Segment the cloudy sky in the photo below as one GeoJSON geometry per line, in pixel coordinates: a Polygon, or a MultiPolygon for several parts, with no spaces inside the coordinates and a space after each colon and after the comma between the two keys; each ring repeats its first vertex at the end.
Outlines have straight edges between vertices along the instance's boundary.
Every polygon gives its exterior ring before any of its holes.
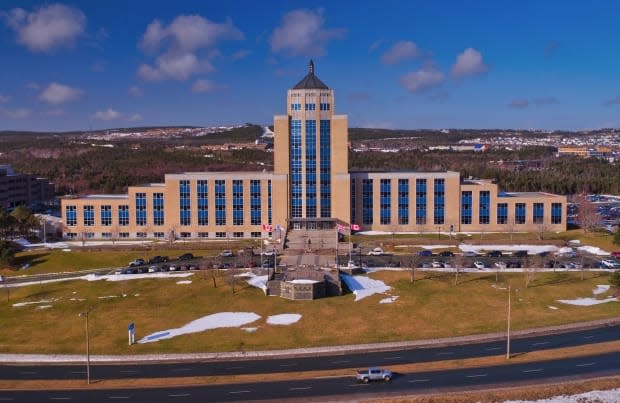
{"type": "Polygon", "coordinates": [[[273,115],[285,112],[286,91],[306,74],[308,58],[314,59],[318,76],[336,92],[336,113],[348,114],[351,126],[394,128],[495,128],[586,129],[620,126],[620,1],[591,2],[563,0],[533,1],[492,0],[486,1],[340,1],[336,2],[294,1],[174,1],[78,0],[61,3],[5,0],[0,3],[0,130],[14,129],[48,131],[160,125],[221,125],[243,123],[271,124],[273,115]]]}

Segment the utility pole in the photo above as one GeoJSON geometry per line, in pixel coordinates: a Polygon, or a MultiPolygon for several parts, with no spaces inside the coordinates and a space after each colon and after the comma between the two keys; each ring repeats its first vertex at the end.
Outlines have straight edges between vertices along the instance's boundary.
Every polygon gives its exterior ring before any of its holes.
{"type": "Polygon", "coordinates": [[[507,329],[507,355],[506,357],[508,361],[510,358],[510,334],[511,314],[511,288],[509,284],[508,286],[508,308],[507,329]]]}
{"type": "Polygon", "coordinates": [[[87,384],[90,384],[90,359],[89,336],[89,319],[88,321],[90,309],[89,307],[86,311],[79,314],[80,317],[85,317],[85,325],[86,347],[86,364],[87,380],[87,384]]]}

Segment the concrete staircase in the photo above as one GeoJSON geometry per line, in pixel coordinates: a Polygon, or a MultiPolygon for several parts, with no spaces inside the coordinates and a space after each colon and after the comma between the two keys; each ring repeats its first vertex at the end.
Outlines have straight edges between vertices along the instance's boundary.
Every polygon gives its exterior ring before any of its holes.
{"type": "Polygon", "coordinates": [[[284,252],[297,253],[310,252],[320,254],[324,251],[332,251],[336,249],[338,240],[338,236],[336,230],[332,229],[333,230],[310,230],[306,231],[302,230],[297,231],[293,230],[287,232],[285,241],[284,252]]]}

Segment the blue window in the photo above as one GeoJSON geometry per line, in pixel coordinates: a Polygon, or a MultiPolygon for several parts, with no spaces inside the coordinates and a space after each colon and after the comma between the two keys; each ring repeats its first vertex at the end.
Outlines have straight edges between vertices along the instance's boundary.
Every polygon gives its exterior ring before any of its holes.
{"type": "Polygon", "coordinates": [[[153,224],[156,226],[160,226],[164,225],[164,197],[163,193],[153,193],[153,224]]]}
{"type": "Polygon", "coordinates": [[[391,179],[380,179],[380,224],[387,225],[391,223],[391,179]]]}
{"type": "Polygon", "coordinates": [[[515,206],[515,224],[525,224],[526,222],[526,208],[525,203],[516,203],[515,206]]]}
{"type": "Polygon", "coordinates": [[[427,205],[427,179],[416,179],[416,225],[426,225],[427,205]]]}
{"type": "Polygon", "coordinates": [[[497,206],[497,224],[507,224],[508,222],[508,204],[506,203],[498,203],[497,206]]]}
{"type": "Polygon", "coordinates": [[[316,148],[316,120],[306,120],[306,217],[311,218],[317,217],[317,170],[316,159],[317,155],[316,148]]]}
{"type": "Polygon", "coordinates": [[[473,199],[472,195],[472,191],[461,191],[461,224],[472,224],[472,209],[473,205],[472,199],[473,199]]]}
{"type": "Polygon", "coordinates": [[[479,191],[479,224],[490,224],[490,191],[479,191]]]}
{"type": "Polygon", "coordinates": [[[74,205],[67,205],[65,210],[66,220],[66,225],[69,226],[76,226],[77,224],[77,207],[74,205]]]}
{"type": "Polygon", "coordinates": [[[90,205],[85,205],[83,208],[83,225],[86,226],[94,226],[95,222],[94,217],[95,219],[94,206],[90,205]]]}
{"type": "Polygon", "coordinates": [[[543,224],[544,220],[544,204],[542,203],[533,203],[533,223],[536,224],[543,224]]]}
{"type": "Polygon", "coordinates": [[[250,207],[251,221],[251,225],[259,225],[262,223],[261,204],[261,180],[250,180],[250,207]]]}
{"type": "Polygon", "coordinates": [[[351,188],[350,192],[351,198],[351,205],[350,203],[351,209],[351,223],[355,223],[356,221],[356,180],[352,178],[351,183],[351,188]]]}
{"type": "Polygon", "coordinates": [[[329,111],[330,109],[330,104],[328,103],[320,103],[320,110],[323,111],[329,111]]]}
{"type": "Polygon", "coordinates": [[[398,224],[405,225],[409,224],[409,179],[398,179],[398,224]]]}
{"type": "Polygon", "coordinates": [[[290,182],[291,218],[298,218],[302,217],[302,158],[301,125],[301,120],[291,119],[290,166],[290,182]]]}
{"type": "Polygon", "coordinates": [[[362,179],[362,224],[367,225],[373,225],[373,179],[362,179]]]}
{"type": "Polygon", "coordinates": [[[317,106],[313,103],[306,103],[305,106],[305,110],[308,111],[315,111],[316,107],[317,106]]]}
{"type": "Polygon", "coordinates": [[[129,206],[127,205],[120,205],[118,208],[119,225],[122,226],[128,226],[129,224],[130,219],[129,206]]]}
{"type": "Polygon", "coordinates": [[[243,225],[244,218],[243,209],[244,205],[243,200],[243,180],[232,180],[233,208],[233,225],[243,225]]]}
{"type": "Polygon", "coordinates": [[[294,111],[300,111],[301,109],[301,104],[299,103],[292,103],[291,106],[291,110],[294,111]]]}
{"type": "Polygon", "coordinates": [[[226,197],[225,180],[215,180],[215,217],[215,225],[226,225],[226,197]]]}
{"type": "Polygon", "coordinates": [[[327,218],[331,217],[331,135],[331,124],[330,120],[320,120],[320,137],[319,141],[320,145],[320,178],[321,218],[327,218]]]}
{"type": "Polygon", "coordinates": [[[179,192],[180,214],[180,225],[185,226],[191,225],[191,215],[190,180],[179,180],[179,192]]]}
{"type": "Polygon", "coordinates": [[[197,180],[197,198],[198,220],[198,225],[204,226],[209,224],[208,213],[208,180],[197,180]]]}
{"type": "Polygon", "coordinates": [[[562,215],[563,217],[562,208],[562,203],[552,203],[551,210],[551,223],[554,224],[562,224],[562,215]]]}
{"type": "Polygon", "coordinates": [[[440,225],[445,223],[445,179],[442,178],[438,179],[434,179],[434,224],[440,225]]]}
{"type": "Polygon", "coordinates": [[[100,211],[100,215],[101,225],[104,226],[111,226],[112,224],[112,206],[110,205],[102,205],[100,211]]]}
{"type": "Polygon", "coordinates": [[[147,219],[146,203],[147,201],[146,197],[146,193],[138,192],[140,193],[136,193],[136,202],[135,221],[137,226],[142,226],[146,225],[147,219]]]}
{"type": "Polygon", "coordinates": [[[271,224],[272,224],[272,189],[271,180],[268,180],[268,223],[271,224]]]}

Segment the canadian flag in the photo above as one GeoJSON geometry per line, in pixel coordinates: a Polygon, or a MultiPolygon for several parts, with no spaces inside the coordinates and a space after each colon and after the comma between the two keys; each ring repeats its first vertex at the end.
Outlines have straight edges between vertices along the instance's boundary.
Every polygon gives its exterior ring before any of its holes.
{"type": "Polygon", "coordinates": [[[360,230],[360,226],[357,224],[351,224],[350,228],[352,232],[353,231],[358,231],[360,230]]]}
{"type": "Polygon", "coordinates": [[[273,226],[269,224],[264,224],[263,222],[262,227],[262,231],[268,232],[272,232],[273,226]]]}

